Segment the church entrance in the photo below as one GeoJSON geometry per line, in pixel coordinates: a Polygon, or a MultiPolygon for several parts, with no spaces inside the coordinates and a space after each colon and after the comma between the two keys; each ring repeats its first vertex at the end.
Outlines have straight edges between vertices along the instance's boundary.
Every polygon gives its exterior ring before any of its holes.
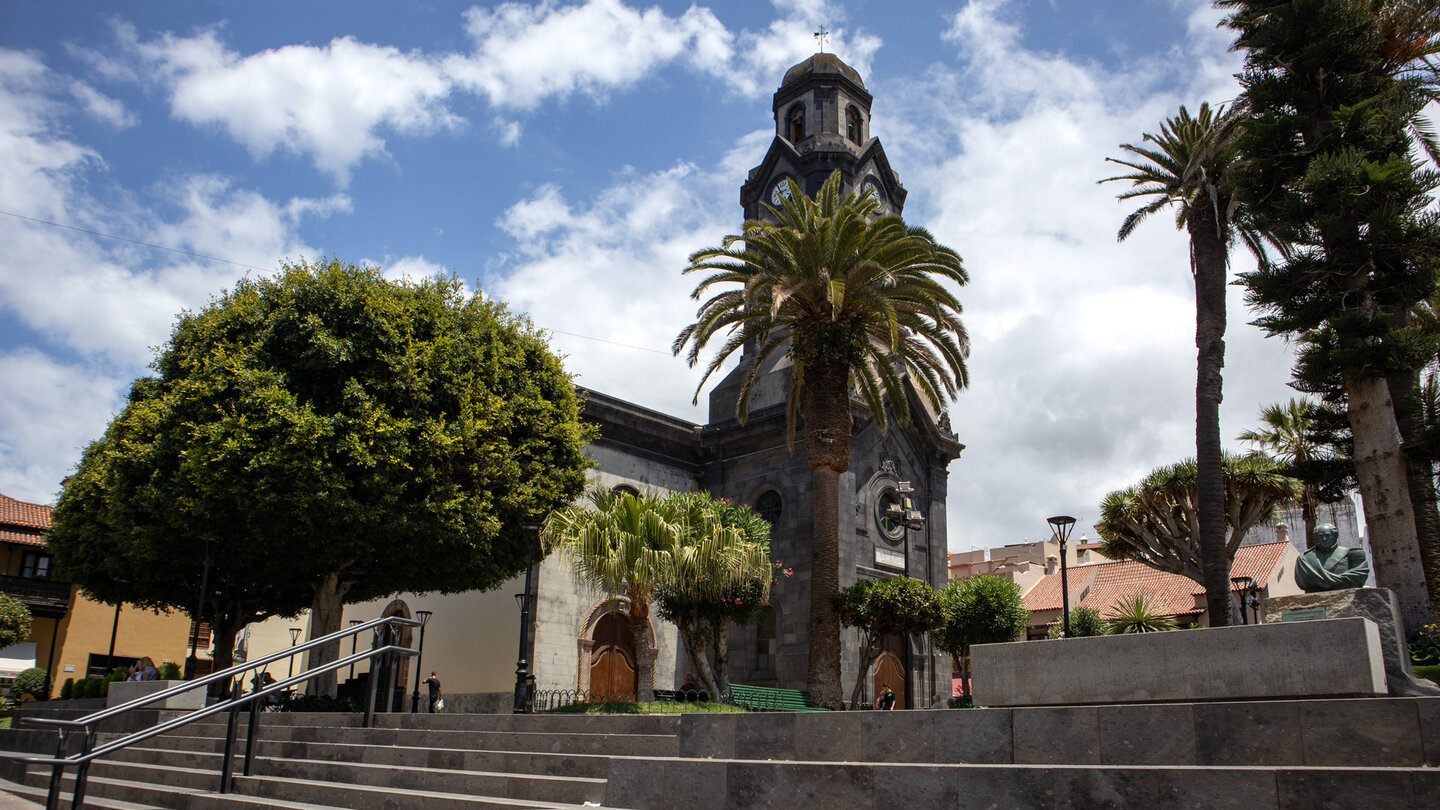
{"type": "Polygon", "coordinates": [[[595,625],[590,663],[590,690],[592,702],[607,701],[634,702],[638,689],[638,673],[632,633],[624,614],[612,612],[604,615],[595,625]]]}
{"type": "Polygon", "coordinates": [[[895,710],[907,708],[906,675],[903,660],[905,637],[892,634],[884,639],[884,650],[877,659],[874,668],[874,679],[872,685],[872,694],[877,702],[884,691],[884,687],[887,683],[896,695],[895,710]]]}

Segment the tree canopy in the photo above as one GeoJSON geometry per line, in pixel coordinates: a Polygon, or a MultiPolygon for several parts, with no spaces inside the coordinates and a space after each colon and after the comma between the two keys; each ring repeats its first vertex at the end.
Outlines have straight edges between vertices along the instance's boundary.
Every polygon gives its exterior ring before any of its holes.
{"type": "MultiPolygon", "coordinates": [[[[152,365],[155,375],[135,381],[126,407],[86,452],[56,506],[48,539],[61,572],[99,600],[194,613],[209,566],[203,618],[215,622],[217,665],[227,663],[235,632],[251,621],[313,607],[311,637],[339,629],[341,605],[403,590],[453,592],[494,587],[524,568],[527,542],[520,525],[574,498],[583,488],[587,431],[581,424],[575,387],[537,329],[499,303],[467,293],[455,277],[389,282],[378,269],[331,260],[285,264],[275,277],[243,280],[198,312],[184,312],[152,365]]],[[[332,644],[311,661],[332,660],[339,648],[332,644]]]]}
{"type": "Polygon", "coordinates": [[[942,625],[944,617],[939,600],[930,585],[922,580],[901,577],[890,579],[861,580],[833,595],[833,604],[843,626],[860,629],[862,636],[857,680],[852,691],[851,708],[857,708],[870,667],[882,650],[886,635],[904,636],[927,633],[942,625]]]}
{"type": "Polygon", "coordinates": [[[961,672],[962,696],[970,699],[970,648],[976,644],[1009,642],[1024,633],[1030,617],[1023,604],[1023,595],[1018,584],[1006,578],[991,574],[982,574],[962,580],[953,580],[938,592],[944,623],[930,635],[937,649],[949,653],[957,671],[961,672]]]}
{"type": "MultiPolygon", "coordinates": [[[[1188,460],[1156,469],[1135,486],[1107,494],[1100,504],[1101,520],[1095,527],[1104,541],[1100,552],[1110,559],[1133,559],[1156,569],[1185,576],[1198,583],[1202,582],[1202,566],[1197,536],[1196,463],[1188,460]]],[[[1281,464],[1259,453],[1239,457],[1230,455],[1224,456],[1225,524],[1229,530],[1224,549],[1227,571],[1245,534],[1260,521],[1270,516],[1278,503],[1299,497],[1301,490],[1299,482],[1285,475],[1281,464]]]]}
{"type": "Polygon", "coordinates": [[[0,593],[0,648],[8,647],[29,640],[32,624],[32,616],[27,606],[20,600],[7,594],[0,593]]]}

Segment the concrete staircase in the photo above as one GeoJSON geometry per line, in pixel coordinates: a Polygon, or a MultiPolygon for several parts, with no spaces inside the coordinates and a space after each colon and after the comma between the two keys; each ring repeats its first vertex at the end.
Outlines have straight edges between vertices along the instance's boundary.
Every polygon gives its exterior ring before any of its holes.
{"type": "MultiPolygon", "coordinates": [[[[613,756],[678,757],[679,716],[612,718],[595,716],[429,715],[379,715],[375,728],[363,729],[354,714],[262,714],[252,777],[240,776],[243,747],[243,714],[237,736],[233,793],[218,794],[225,723],[201,721],[95,761],[87,780],[87,808],[169,808],[203,810],[230,808],[351,808],[361,810],[496,808],[574,808],[612,804],[606,801],[609,761],[613,756]]],[[[43,804],[49,771],[31,765],[22,782],[0,784],[8,792],[43,804]]],[[[68,799],[74,769],[69,769],[64,796],[68,799]]]]}
{"type": "MultiPolygon", "coordinates": [[[[1440,698],[1348,699],[927,711],[644,716],[380,715],[375,729],[361,729],[355,715],[265,714],[254,777],[236,777],[235,794],[217,795],[221,723],[199,724],[141,744],[93,767],[87,806],[105,808],[407,808],[578,807],[587,803],[638,810],[853,809],[1008,807],[1235,808],[1286,810],[1323,807],[1424,808],[1440,803],[1440,698]]],[[[0,786],[41,801],[47,773],[35,769],[22,785],[0,786]]]]}

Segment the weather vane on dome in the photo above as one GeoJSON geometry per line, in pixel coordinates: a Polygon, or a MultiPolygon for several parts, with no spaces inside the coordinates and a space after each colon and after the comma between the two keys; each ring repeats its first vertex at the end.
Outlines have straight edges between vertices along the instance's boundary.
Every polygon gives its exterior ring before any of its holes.
{"type": "Polygon", "coordinates": [[[818,31],[814,32],[814,36],[819,42],[819,52],[824,53],[826,39],[829,37],[829,31],[823,24],[818,31]]]}

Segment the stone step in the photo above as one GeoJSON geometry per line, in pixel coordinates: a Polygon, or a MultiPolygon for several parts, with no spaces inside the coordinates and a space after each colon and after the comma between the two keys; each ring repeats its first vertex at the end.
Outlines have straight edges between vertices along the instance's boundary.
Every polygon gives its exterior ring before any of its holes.
{"type": "Polygon", "coordinates": [[[612,763],[608,794],[639,810],[737,810],[741,808],[843,808],[850,810],[972,807],[1046,809],[1102,807],[1135,810],[1159,808],[1204,808],[1208,810],[1312,810],[1316,808],[1366,808],[1370,810],[1407,810],[1434,807],[1440,792],[1440,772],[1433,768],[1115,766],[1035,765],[954,765],[899,763],[617,758],[612,763]]]}
{"type": "MultiPolygon", "coordinates": [[[[404,745],[497,751],[542,752],[559,754],[628,755],[679,755],[679,738],[674,734],[645,734],[590,732],[570,733],[547,731],[477,731],[467,730],[334,727],[289,725],[262,725],[258,731],[259,740],[328,743],[352,745],[404,745]]],[[[225,727],[195,723],[155,739],[170,737],[208,737],[220,744],[225,727]]],[[[243,747],[244,731],[243,725],[236,733],[237,747],[243,747]]]]}
{"type": "MultiPolygon", "coordinates": [[[[608,770],[609,757],[604,755],[490,750],[463,748],[428,747],[421,745],[361,745],[334,743],[261,740],[256,747],[256,758],[296,758],[411,767],[426,767],[548,775],[604,778],[608,770]]],[[[127,761],[151,761],[165,751],[215,755],[223,750],[222,741],[212,738],[171,736],[166,735],[115,753],[113,757],[127,761]]],[[[244,749],[237,745],[235,752],[237,767],[244,749]]]]}
{"type": "MultiPolygon", "coordinates": [[[[585,780],[599,785],[599,796],[571,802],[561,798],[538,798],[530,796],[488,795],[477,792],[487,785],[484,781],[472,783],[464,794],[431,788],[401,787],[386,783],[382,774],[379,785],[260,775],[249,777],[235,776],[233,793],[218,794],[218,771],[160,766],[127,768],[128,763],[96,763],[88,777],[85,806],[107,810],[225,810],[266,807],[300,810],[463,810],[475,808],[551,808],[580,810],[584,801],[603,802],[603,780],[585,780]],[[116,775],[123,771],[128,778],[116,775]]],[[[5,784],[2,789],[43,804],[48,786],[48,773],[31,773],[24,785],[5,784]]],[[[74,779],[72,774],[62,782],[62,807],[68,807],[74,779]]],[[[510,785],[510,790],[522,793],[534,787],[533,780],[528,786],[510,785]]]]}
{"type": "MultiPolygon", "coordinates": [[[[390,787],[495,797],[518,798],[564,804],[577,804],[604,799],[606,780],[602,777],[556,776],[517,771],[487,771],[448,767],[408,766],[390,762],[380,763],[293,757],[261,758],[254,762],[254,776],[346,784],[351,786],[390,787]]],[[[160,782],[197,791],[218,789],[221,755],[206,752],[132,748],[95,762],[91,770],[92,775],[148,782],[160,782]]],[[[234,764],[238,774],[241,764],[238,756],[234,764]]]]}

